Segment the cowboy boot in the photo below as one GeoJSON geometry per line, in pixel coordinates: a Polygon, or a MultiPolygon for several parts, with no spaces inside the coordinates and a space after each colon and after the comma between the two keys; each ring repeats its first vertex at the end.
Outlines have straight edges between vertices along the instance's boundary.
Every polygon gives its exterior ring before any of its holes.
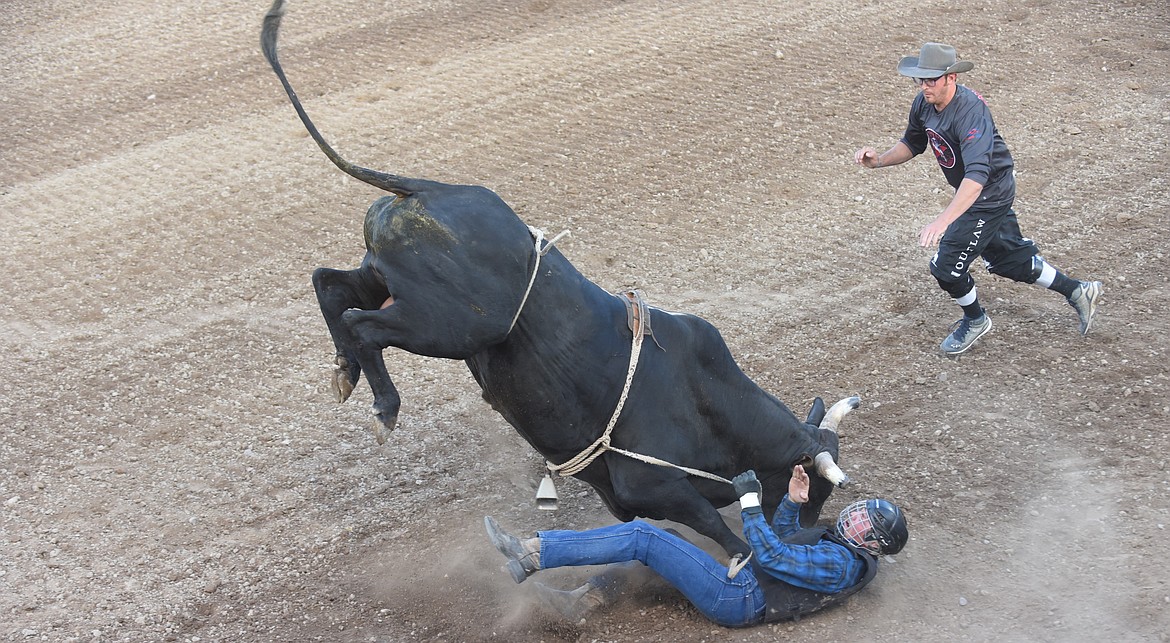
{"type": "Polygon", "coordinates": [[[492,543],[503,555],[509,559],[505,567],[516,583],[520,583],[540,568],[540,538],[533,538],[522,540],[504,531],[492,517],[486,515],[484,522],[486,530],[492,543]]]}
{"type": "Polygon", "coordinates": [[[586,617],[595,610],[606,603],[606,598],[602,590],[588,582],[574,590],[558,590],[536,581],[537,595],[544,606],[562,615],[567,621],[575,623],[586,617]]]}

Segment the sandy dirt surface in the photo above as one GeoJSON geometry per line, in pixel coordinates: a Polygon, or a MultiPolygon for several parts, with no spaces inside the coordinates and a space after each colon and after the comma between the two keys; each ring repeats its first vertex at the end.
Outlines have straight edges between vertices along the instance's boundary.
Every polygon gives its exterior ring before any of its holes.
{"type": "MultiPolygon", "coordinates": [[[[1170,10],[1164,2],[978,0],[963,5],[905,0],[804,2],[487,0],[293,2],[281,33],[282,62],[322,132],[347,159],[381,171],[494,188],[531,225],[572,234],[557,245],[586,275],[611,292],[639,287],[655,307],[698,313],[718,325],[745,372],[795,409],[858,393],[863,405],[842,424],[842,464],[858,483],[829,499],[829,516],[855,497],[887,495],[907,508],[913,540],[861,595],[804,621],[732,631],[711,625],[672,590],[655,584],[583,622],[565,623],[539,606],[529,586],[513,584],[481,530],[485,513],[515,531],[600,526],[613,521],[594,494],[575,479],[560,483],[561,510],[540,512],[532,500],[543,462],[483,401],[464,364],[386,352],[403,400],[400,428],[380,447],[369,432],[371,395],[364,382],[343,406],[328,391],[333,350],[308,279],[316,266],[355,268],[363,253],[361,217],[379,192],[336,171],[307,136],[258,49],[263,4],[221,0],[0,2],[0,272],[4,274],[0,313],[0,641],[746,641],[797,638],[850,641],[1165,641],[1170,631],[1170,570],[1164,548],[1170,519],[1167,268],[1170,10]],[[974,271],[996,328],[961,360],[939,357],[936,347],[959,312],[928,276],[916,232],[944,206],[949,194],[933,159],[875,172],[852,165],[854,149],[896,141],[915,90],[893,67],[926,40],[947,40],[977,67],[961,79],[985,95],[1018,162],[1021,225],[1060,269],[1106,283],[1095,332],[1080,338],[1074,312],[1058,295],[974,271]]],[[[594,569],[548,571],[546,583],[574,587],[594,569]]]]}

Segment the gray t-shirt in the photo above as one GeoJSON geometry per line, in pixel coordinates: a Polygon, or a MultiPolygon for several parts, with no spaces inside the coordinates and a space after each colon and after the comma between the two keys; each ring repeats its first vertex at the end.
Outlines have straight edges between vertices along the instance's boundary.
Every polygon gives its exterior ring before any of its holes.
{"type": "Polygon", "coordinates": [[[965,86],[959,85],[953,98],[941,112],[925,101],[924,95],[920,91],[911,106],[907,127],[901,140],[916,155],[923,153],[929,144],[949,184],[957,190],[964,177],[985,186],[973,207],[999,207],[1010,205],[1015,196],[1015,182],[1013,174],[1013,159],[1005,143],[995,127],[990,111],[982,96],[965,86]]]}

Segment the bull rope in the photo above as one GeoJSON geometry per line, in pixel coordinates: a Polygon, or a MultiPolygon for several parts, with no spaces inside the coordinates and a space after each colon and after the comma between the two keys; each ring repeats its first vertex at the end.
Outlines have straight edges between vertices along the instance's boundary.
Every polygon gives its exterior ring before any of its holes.
{"type": "Polygon", "coordinates": [[[542,249],[541,245],[544,239],[544,231],[533,226],[529,225],[528,228],[535,242],[534,249],[536,260],[532,273],[523,297],[510,325],[508,333],[510,333],[514,328],[530,294],[538,273],[541,257],[547,253],[558,240],[570,234],[569,230],[566,229],[548,241],[548,244],[542,249]]]}
{"type": "MultiPolygon", "coordinates": [[[[629,451],[612,446],[610,437],[627,399],[639,358],[644,335],[642,328],[632,329],[633,337],[629,367],[623,388],[617,405],[602,435],[595,442],[573,458],[559,466],[546,461],[549,470],[564,477],[572,476],[583,470],[605,451],[609,450],[646,463],[677,469],[693,475],[728,484],[733,484],[730,480],[714,474],[688,467],[674,464],[658,458],[629,451]]],[[[522,300],[509,328],[509,334],[514,327],[530,294],[539,270],[540,260],[553,246],[560,239],[571,234],[567,229],[556,235],[542,248],[544,237],[544,230],[528,224],[530,233],[534,240],[535,264],[522,300]]],[[[648,324],[648,310],[644,314],[643,324],[648,324]]]]}
{"type": "MultiPolygon", "coordinates": [[[[595,442],[569,461],[559,465],[546,461],[549,471],[565,477],[575,475],[587,467],[597,458],[608,450],[651,464],[678,469],[692,475],[698,476],[732,485],[731,481],[717,475],[692,468],[674,464],[664,460],[614,447],[610,443],[610,437],[626,401],[639,358],[644,335],[643,330],[644,326],[632,329],[633,336],[630,361],[625,382],[617,405],[604,432],[595,442]]],[[[727,578],[734,579],[743,568],[748,565],[754,553],[750,550],[745,558],[738,554],[731,558],[728,563],[727,578]]],[[[647,323],[644,317],[642,323],[647,323]]]]}
{"type": "Polygon", "coordinates": [[[662,459],[622,449],[611,445],[611,435],[626,401],[638,363],[644,336],[644,330],[649,324],[649,313],[639,296],[637,304],[642,310],[639,316],[641,322],[637,328],[630,328],[633,335],[630,360],[625,382],[617,404],[604,432],[595,442],[567,462],[557,465],[546,461],[548,470],[564,477],[572,476],[582,471],[607,450],[615,452],[646,463],[680,470],[689,474],[732,485],[730,480],[704,471],[672,463],[662,459]]]}
{"type": "Polygon", "coordinates": [[[632,329],[633,338],[629,366],[624,385],[614,412],[611,417],[603,434],[591,445],[567,462],[557,465],[547,462],[548,469],[552,472],[558,473],[563,477],[575,475],[587,467],[598,457],[607,450],[621,451],[610,445],[610,436],[627,399],[634,375],[639,359],[644,335],[641,328],[632,329]]]}
{"type": "MultiPolygon", "coordinates": [[[[641,323],[631,329],[633,338],[629,365],[622,391],[615,409],[602,435],[588,447],[567,462],[558,465],[546,460],[546,465],[550,473],[557,473],[563,477],[573,476],[586,468],[606,451],[612,451],[646,463],[680,470],[688,474],[705,478],[731,485],[732,481],[717,475],[693,468],[675,464],[655,457],[625,450],[611,445],[611,435],[626,401],[639,360],[649,313],[642,298],[637,297],[637,305],[641,311],[638,318],[641,323]]],[[[754,553],[750,550],[745,558],[738,554],[728,561],[727,579],[734,579],[743,568],[748,565],[754,553]]],[[[531,226],[539,250],[541,232],[531,226]]],[[[537,260],[539,265],[539,252],[537,260]]]]}

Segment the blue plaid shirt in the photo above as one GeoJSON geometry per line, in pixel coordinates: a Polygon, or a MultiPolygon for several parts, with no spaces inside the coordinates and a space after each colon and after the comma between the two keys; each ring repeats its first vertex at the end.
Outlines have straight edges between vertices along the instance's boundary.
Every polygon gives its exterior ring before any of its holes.
{"type": "Polygon", "coordinates": [[[771,575],[788,584],[824,593],[837,593],[855,584],[865,570],[865,563],[847,548],[837,543],[823,539],[813,545],[793,545],[784,543],[781,539],[799,531],[799,505],[785,495],[775,513],[773,524],[769,527],[761,509],[754,507],[742,511],[744,533],[760,566],[771,575]]]}

